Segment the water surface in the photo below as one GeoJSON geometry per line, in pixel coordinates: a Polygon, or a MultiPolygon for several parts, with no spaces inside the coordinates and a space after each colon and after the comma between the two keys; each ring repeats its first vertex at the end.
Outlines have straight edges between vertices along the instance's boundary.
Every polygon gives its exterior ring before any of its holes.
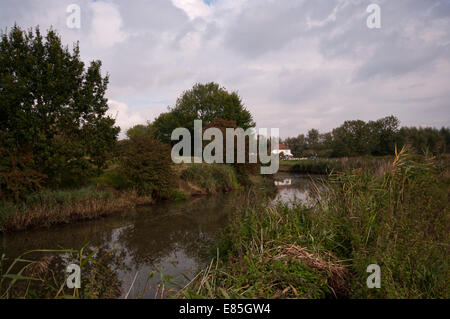
{"type": "MultiPolygon", "coordinates": [[[[130,210],[111,216],[95,220],[53,227],[49,229],[43,229],[0,235],[1,245],[7,258],[13,258],[28,250],[45,248],[50,249],[64,248],[79,249],[87,242],[91,248],[103,251],[114,251],[115,257],[108,266],[113,269],[121,283],[121,296],[124,297],[129,291],[129,298],[154,298],[158,291],[158,286],[161,282],[161,274],[182,286],[188,281],[184,276],[190,277],[209,262],[210,251],[208,247],[216,241],[221,231],[227,224],[229,215],[242,203],[248,200],[244,194],[231,193],[205,197],[199,197],[178,203],[166,202],[147,207],[130,210]]],[[[312,191],[311,178],[284,173],[279,173],[274,178],[278,191],[272,202],[289,202],[295,199],[306,200],[312,191]]]]}

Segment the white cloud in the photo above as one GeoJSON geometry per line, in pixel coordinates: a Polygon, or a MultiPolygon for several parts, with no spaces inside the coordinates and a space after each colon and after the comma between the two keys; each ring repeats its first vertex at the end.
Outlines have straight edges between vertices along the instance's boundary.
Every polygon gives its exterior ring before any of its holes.
{"type": "Polygon", "coordinates": [[[92,46],[104,49],[105,48],[109,48],[118,43],[125,41],[127,35],[122,28],[122,19],[119,11],[116,5],[104,2],[94,2],[90,4],[93,13],[91,29],[89,39],[92,46]]]}
{"type": "Polygon", "coordinates": [[[210,6],[209,6],[201,0],[172,0],[172,3],[177,7],[183,10],[188,16],[191,20],[193,20],[197,18],[204,18],[210,15],[212,10],[210,6]]]}
{"type": "Polygon", "coordinates": [[[112,100],[108,100],[109,109],[107,114],[116,120],[116,125],[121,127],[121,137],[123,137],[126,132],[126,130],[137,124],[145,124],[146,120],[137,112],[130,110],[127,104],[118,101],[112,100]]]}

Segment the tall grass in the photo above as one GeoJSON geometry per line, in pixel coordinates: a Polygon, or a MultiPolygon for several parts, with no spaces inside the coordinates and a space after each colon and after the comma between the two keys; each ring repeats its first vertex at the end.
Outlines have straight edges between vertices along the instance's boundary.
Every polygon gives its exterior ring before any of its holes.
{"type": "Polygon", "coordinates": [[[378,175],[382,175],[386,170],[392,161],[392,157],[349,157],[341,158],[319,159],[313,160],[291,161],[286,161],[281,164],[286,166],[287,170],[294,173],[307,174],[326,174],[349,171],[357,169],[364,171],[368,171],[373,174],[378,175]]]}
{"type": "Polygon", "coordinates": [[[128,192],[116,192],[112,190],[104,189],[102,190],[93,186],[78,189],[72,190],[45,190],[28,196],[22,201],[16,203],[10,202],[0,202],[0,231],[20,230],[32,227],[39,227],[71,222],[76,220],[93,219],[105,215],[113,213],[126,208],[134,207],[139,204],[151,202],[151,198],[141,197],[132,191],[128,192]]]}
{"type": "Polygon", "coordinates": [[[307,207],[300,203],[288,206],[280,205],[273,207],[259,206],[237,212],[217,248],[217,255],[209,267],[201,272],[190,284],[179,292],[179,296],[190,297],[231,298],[245,297],[284,298],[288,297],[307,298],[341,297],[360,298],[449,298],[449,243],[448,232],[450,224],[449,204],[450,182],[445,172],[434,158],[413,156],[402,150],[395,157],[382,176],[375,176],[365,171],[356,171],[332,175],[324,186],[326,190],[321,192],[316,205],[307,207]],[[368,276],[367,267],[371,264],[378,264],[381,268],[381,289],[368,289],[366,282],[368,276]]]}
{"type": "Polygon", "coordinates": [[[181,179],[191,183],[203,189],[208,193],[213,193],[230,191],[239,188],[239,186],[235,170],[232,166],[217,164],[193,164],[187,166],[181,173],[181,179]]]}
{"type": "Polygon", "coordinates": [[[21,298],[50,298],[54,299],[61,298],[114,298],[120,295],[120,283],[116,273],[101,263],[108,260],[113,252],[106,253],[90,249],[86,244],[78,250],[68,249],[42,249],[27,251],[11,261],[3,255],[0,255],[0,299],[21,298]],[[81,276],[81,287],[70,289],[66,286],[67,273],[66,268],[71,262],[80,266],[81,276]]]}

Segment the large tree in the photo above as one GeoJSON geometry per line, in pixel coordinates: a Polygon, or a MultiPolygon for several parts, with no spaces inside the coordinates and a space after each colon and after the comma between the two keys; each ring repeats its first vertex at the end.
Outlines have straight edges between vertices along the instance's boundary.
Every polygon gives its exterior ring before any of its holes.
{"type": "Polygon", "coordinates": [[[238,127],[245,129],[256,126],[249,111],[245,108],[239,95],[235,92],[229,92],[224,88],[219,86],[219,84],[211,82],[206,84],[195,84],[192,89],[186,91],[177,99],[176,104],[173,108],[169,108],[169,112],[161,114],[152,124],[158,138],[167,143],[170,143],[171,134],[174,129],[180,127],[188,128],[192,134],[194,126],[194,120],[202,120],[205,125],[218,118],[229,121],[234,121],[238,127]]]}
{"type": "Polygon", "coordinates": [[[8,184],[12,173],[21,177],[25,185],[30,176],[39,175],[42,182],[53,185],[73,184],[82,180],[85,173],[90,169],[100,169],[104,166],[107,155],[115,144],[119,130],[114,124],[114,120],[105,114],[108,109],[107,100],[104,95],[108,85],[108,76],[101,77],[101,61],[94,61],[86,68],[80,57],[79,47],[76,43],[71,51],[63,45],[57,33],[51,28],[43,38],[39,29],[24,31],[15,25],[8,33],[2,31],[0,45],[0,105],[1,109],[0,126],[0,187],[6,191],[10,190],[8,184]]]}

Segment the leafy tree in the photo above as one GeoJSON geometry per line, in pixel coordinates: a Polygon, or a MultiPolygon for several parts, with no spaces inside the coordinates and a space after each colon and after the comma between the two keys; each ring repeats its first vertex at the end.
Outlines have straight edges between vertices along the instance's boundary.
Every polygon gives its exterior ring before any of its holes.
{"type": "Polygon", "coordinates": [[[445,129],[440,131],[434,128],[430,128],[402,127],[399,132],[401,144],[407,144],[413,147],[416,151],[421,153],[430,152],[434,154],[443,153],[446,151],[446,140],[445,129]]]}
{"type": "MultiPolygon", "coordinates": [[[[105,114],[108,109],[107,100],[104,96],[108,82],[108,76],[101,77],[101,61],[93,61],[86,70],[80,58],[79,47],[76,43],[71,53],[68,48],[63,46],[60,38],[54,30],[50,29],[44,39],[38,27],[34,30],[24,31],[15,25],[8,34],[2,32],[0,44],[0,104],[2,115],[0,119],[0,144],[3,149],[0,161],[0,187],[7,192],[9,188],[7,180],[3,177],[14,170],[34,172],[30,175],[46,176],[37,182],[27,181],[25,174],[23,184],[35,185],[30,189],[36,189],[44,184],[54,186],[63,186],[81,182],[95,169],[99,170],[104,167],[108,155],[115,144],[119,130],[114,124],[114,120],[105,114]],[[28,158],[25,164],[18,166],[19,158],[28,158]]],[[[24,186],[23,191],[28,192],[29,188],[24,186]]]]}
{"type": "Polygon", "coordinates": [[[309,148],[311,149],[316,148],[319,142],[319,138],[320,134],[318,130],[316,129],[312,129],[308,131],[308,133],[306,139],[308,147],[309,148]]]}
{"type": "Polygon", "coordinates": [[[360,120],[356,120],[352,121],[345,121],[343,125],[333,130],[333,156],[348,156],[365,155],[370,154],[371,150],[370,132],[365,122],[360,120]]]}
{"type": "Polygon", "coordinates": [[[434,128],[403,127],[399,130],[399,121],[396,117],[391,115],[374,121],[365,122],[360,120],[352,121],[347,121],[342,125],[331,132],[321,134],[315,129],[311,129],[306,137],[302,134],[295,138],[288,138],[283,142],[288,145],[296,156],[309,156],[317,153],[321,157],[339,157],[369,155],[380,156],[393,154],[396,145],[400,148],[406,144],[410,145],[417,151],[422,153],[426,152],[430,152],[434,154],[449,152],[450,148],[450,128],[443,127],[439,130],[434,128]]]}
{"type": "Polygon", "coordinates": [[[301,157],[303,152],[307,149],[307,143],[304,134],[301,134],[296,137],[291,138],[287,138],[284,142],[284,144],[288,145],[291,150],[291,151],[295,157],[301,157]]]}
{"type": "Polygon", "coordinates": [[[206,124],[217,118],[229,121],[234,121],[238,127],[245,129],[256,126],[249,111],[244,107],[241,99],[236,92],[229,93],[225,88],[219,86],[217,83],[212,82],[205,84],[195,84],[192,89],[184,92],[177,100],[175,107],[169,108],[169,112],[161,114],[153,123],[156,136],[163,141],[167,143],[171,143],[170,137],[173,130],[179,127],[184,127],[190,130],[193,135],[194,120],[201,120],[206,124]]]}
{"type": "Polygon", "coordinates": [[[376,121],[375,122],[371,121],[367,124],[370,134],[371,151],[372,155],[384,155],[393,154],[395,149],[396,142],[398,141],[399,125],[399,120],[394,116],[390,116],[383,118],[376,121]]]}

